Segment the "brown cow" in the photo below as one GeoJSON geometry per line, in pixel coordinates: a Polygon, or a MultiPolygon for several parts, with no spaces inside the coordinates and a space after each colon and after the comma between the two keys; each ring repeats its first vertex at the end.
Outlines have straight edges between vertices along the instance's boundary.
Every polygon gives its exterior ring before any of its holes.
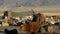
{"type": "Polygon", "coordinates": [[[20,27],[20,31],[24,31],[28,33],[26,34],[31,34],[33,32],[36,34],[40,33],[38,32],[41,27],[41,24],[37,22],[30,22],[29,24],[25,24],[21,26],[20,27]]]}
{"type": "MultiPolygon", "coordinates": [[[[39,32],[39,28],[41,30],[42,25],[43,25],[45,20],[43,19],[45,18],[40,17],[38,18],[42,21],[38,22],[40,21],[34,22],[30,21],[29,24],[24,24],[23,28],[24,27],[25,27],[25,31],[29,34],[31,34],[33,31],[35,34],[39,34],[38,30],[39,32]]],[[[40,33],[41,33],[41,32],[40,31],[40,33]]]]}
{"type": "MultiPolygon", "coordinates": [[[[41,31],[40,33],[38,32],[40,28],[40,31],[43,24],[45,24],[45,19],[44,15],[39,13],[40,14],[37,14],[37,21],[34,22],[30,21],[29,24],[24,24],[23,28],[24,27],[25,27],[25,31],[28,33],[26,34],[41,34],[41,31]]],[[[35,15],[36,13],[34,13],[34,10],[33,12],[35,15]]]]}

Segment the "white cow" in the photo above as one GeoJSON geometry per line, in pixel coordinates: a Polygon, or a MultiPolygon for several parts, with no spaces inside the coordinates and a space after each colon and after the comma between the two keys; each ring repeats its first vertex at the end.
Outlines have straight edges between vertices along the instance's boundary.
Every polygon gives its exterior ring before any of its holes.
{"type": "Polygon", "coordinates": [[[2,26],[9,26],[9,24],[7,23],[2,23],[2,26]]]}

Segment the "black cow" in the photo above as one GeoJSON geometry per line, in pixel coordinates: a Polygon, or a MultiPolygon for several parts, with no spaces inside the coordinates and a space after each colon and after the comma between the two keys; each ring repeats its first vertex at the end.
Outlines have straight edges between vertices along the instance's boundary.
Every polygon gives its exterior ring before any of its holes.
{"type": "Polygon", "coordinates": [[[10,30],[6,29],[4,30],[6,34],[18,34],[17,30],[16,29],[10,30]]]}

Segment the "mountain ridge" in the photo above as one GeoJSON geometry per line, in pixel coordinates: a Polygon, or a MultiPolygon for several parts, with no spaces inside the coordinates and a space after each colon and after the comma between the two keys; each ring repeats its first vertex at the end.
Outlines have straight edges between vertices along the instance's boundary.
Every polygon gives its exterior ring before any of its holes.
{"type": "Polygon", "coordinates": [[[4,5],[10,5],[15,6],[16,5],[16,1],[19,5],[26,6],[56,6],[60,5],[60,0],[4,0],[4,5]]]}

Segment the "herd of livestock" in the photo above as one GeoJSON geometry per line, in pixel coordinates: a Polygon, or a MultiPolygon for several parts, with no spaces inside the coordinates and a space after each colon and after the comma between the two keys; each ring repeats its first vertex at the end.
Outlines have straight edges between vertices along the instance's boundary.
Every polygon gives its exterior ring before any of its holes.
{"type": "Polygon", "coordinates": [[[0,21],[0,26],[3,26],[1,25],[6,26],[19,26],[21,28],[18,30],[27,32],[27,34],[52,34],[53,32],[53,25],[59,25],[60,28],[60,18],[59,18],[55,16],[44,16],[44,15],[40,13],[36,13],[35,11],[32,11],[33,14],[32,17],[28,17],[28,18],[24,20],[21,16],[19,17],[20,19],[15,18],[17,19],[11,18],[10,17],[11,20],[10,21],[6,19],[8,18],[6,16],[5,20],[9,23],[4,23],[0,21]],[[40,32],[42,31],[41,28],[44,28],[45,29],[45,33],[40,32]]]}

